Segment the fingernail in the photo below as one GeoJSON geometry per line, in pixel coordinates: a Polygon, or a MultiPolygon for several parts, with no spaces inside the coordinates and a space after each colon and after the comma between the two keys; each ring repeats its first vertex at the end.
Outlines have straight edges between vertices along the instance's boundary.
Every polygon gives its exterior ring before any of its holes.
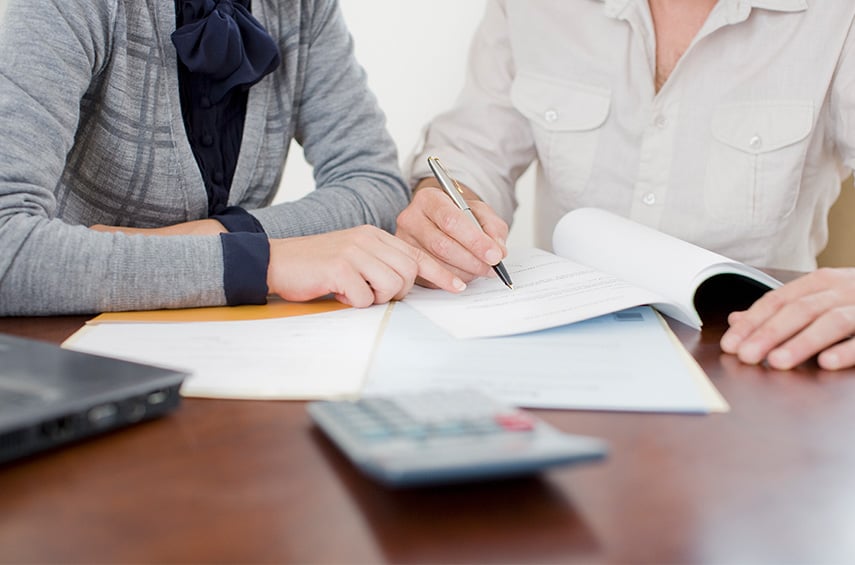
{"type": "Polygon", "coordinates": [[[835,353],[822,353],[819,358],[820,366],[828,370],[836,370],[841,368],[841,361],[839,356],[835,353]]]}
{"type": "Polygon", "coordinates": [[[453,287],[458,291],[462,291],[465,290],[467,285],[460,279],[455,277],[452,282],[453,287]]]}
{"type": "Polygon", "coordinates": [[[486,262],[491,265],[497,265],[501,260],[501,253],[496,250],[492,249],[487,251],[485,255],[486,262]]]}
{"type": "Polygon", "coordinates": [[[507,247],[505,239],[501,238],[500,237],[497,241],[497,242],[501,247],[505,248],[507,247]]]}
{"type": "Polygon", "coordinates": [[[742,347],[739,352],[739,358],[744,362],[751,364],[756,364],[762,361],[762,357],[760,347],[754,344],[749,344],[742,347]]]}
{"type": "Polygon", "coordinates": [[[733,333],[728,332],[724,334],[721,340],[720,345],[723,350],[728,353],[735,353],[741,340],[739,336],[733,333]]]}
{"type": "Polygon", "coordinates": [[[778,349],[771,352],[768,356],[769,364],[774,368],[782,370],[790,370],[794,365],[791,352],[786,349],[778,349]]]}

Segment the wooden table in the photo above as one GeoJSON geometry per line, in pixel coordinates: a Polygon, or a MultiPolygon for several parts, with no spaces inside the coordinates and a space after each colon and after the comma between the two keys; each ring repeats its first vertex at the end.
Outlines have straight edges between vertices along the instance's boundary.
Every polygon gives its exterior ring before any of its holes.
{"type": "MultiPolygon", "coordinates": [[[[412,491],[389,491],[364,479],[311,425],[303,403],[187,399],[175,414],[69,448],[0,467],[0,562],[101,562],[504,563],[839,563],[855,561],[855,442],[850,435],[855,419],[855,371],[827,373],[810,364],[786,373],[743,365],[719,351],[720,324],[697,333],[676,323],[675,330],[733,408],[728,414],[699,416],[540,410],[540,415],[563,430],[603,437],[612,449],[606,463],[555,470],[534,478],[412,491]]],[[[59,342],[79,328],[85,317],[0,319],[0,331],[59,342]]]]}

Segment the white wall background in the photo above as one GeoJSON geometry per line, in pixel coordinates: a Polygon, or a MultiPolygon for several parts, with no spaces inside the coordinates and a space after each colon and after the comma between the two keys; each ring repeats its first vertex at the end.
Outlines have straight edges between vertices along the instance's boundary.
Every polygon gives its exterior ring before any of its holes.
{"type": "MultiPolygon", "coordinates": [[[[483,13],[485,0],[340,0],[341,7],[355,42],[356,56],[368,74],[368,81],[387,117],[389,130],[398,147],[402,163],[415,145],[422,127],[436,114],[450,107],[462,86],[470,39],[483,13]]],[[[294,144],[289,155],[281,188],[276,201],[290,201],[305,195],[314,185],[310,168],[303,159],[299,146],[294,144]]],[[[518,191],[520,203],[508,243],[514,246],[532,246],[531,205],[531,180],[528,173],[520,183],[518,191]]]]}

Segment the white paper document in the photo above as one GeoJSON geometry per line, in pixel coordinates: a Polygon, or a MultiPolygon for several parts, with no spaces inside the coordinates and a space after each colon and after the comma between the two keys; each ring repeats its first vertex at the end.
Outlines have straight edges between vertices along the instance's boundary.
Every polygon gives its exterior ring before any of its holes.
{"type": "Polygon", "coordinates": [[[219,322],[149,323],[108,323],[89,325],[63,345],[67,348],[146,363],[188,370],[193,374],[186,379],[181,391],[184,396],[266,399],[307,399],[349,397],[359,394],[388,305],[362,309],[351,308],[332,312],[275,319],[219,322]]]}
{"type": "Polygon", "coordinates": [[[660,301],[661,297],[648,290],[631,285],[615,277],[536,248],[513,250],[504,261],[514,283],[514,289],[509,289],[497,278],[482,278],[472,281],[462,293],[456,294],[415,286],[404,301],[456,337],[465,338],[498,336],[529,332],[571,323],[630,307],[660,301]]]}
{"type": "Polygon", "coordinates": [[[462,294],[452,294],[432,289],[416,288],[403,300],[455,336],[467,338],[509,335],[564,325],[638,305],[649,304],[671,317],[695,328],[701,328],[701,310],[721,313],[745,308],[766,291],[781,285],[775,279],[758,270],[603,210],[584,208],[567,213],[555,227],[553,240],[554,254],[538,249],[514,249],[504,261],[514,283],[514,290],[509,290],[496,277],[473,280],[462,294]]]}
{"type": "Polygon", "coordinates": [[[461,340],[452,337],[405,304],[397,304],[384,333],[370,370],[364,393],[377,394],[413,391],[434,388],[476,388],[514,405],[537,408],[705,413],[728,411],[727,404],[660,317],[649,307],[634,308],[569,325],[515,336],[461,340]]]}

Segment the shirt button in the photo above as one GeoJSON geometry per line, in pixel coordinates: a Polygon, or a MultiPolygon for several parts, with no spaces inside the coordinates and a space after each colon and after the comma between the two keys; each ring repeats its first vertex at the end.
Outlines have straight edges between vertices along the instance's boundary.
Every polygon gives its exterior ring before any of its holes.
{"type": "Polygon", "coordinates": [[[643,196],[642,201],[645,205],[651,206],[655,204],[656,202],[656,197],[654,193],[648,193],[643,196]]]}
{"type": "Polygon", "coordinates": [[[202,136],[201,141],[202,145],[206,147],[210,147],[213,145],[214,141],[213,137],[209,134],[206,134],[202,136]]]}
{"type": "Polygon", "coordinates": [[[200,98],[199,103],[201,108],[205,109],[209,109],[212,105],[211,101],[208,96],[204,96],[200,98]]]}
{"type": "Polygon", "coordinates": [[[222,183],[224,179],[222,171],[218,171],[220,170],[214,172],[212,176],[212,180],[217,184],[222,184],[222,183]]]}
{"type": "Polygon", "coordinates": [[[751,149],[758,150],[762,147],[762,138],[758,135],[754,135],[749,141],[749,146],[751,149]]]}
{"type": "Polygon", "coordinates": [[[656,128],[663,129],[666,127],[668,122],[666,117],[662,115],[658,115],[654,120],[654,124],[656,128]]]}
{"type": "Polygon", "coordinates": [[[544,114],[544,118],[546,122],[551,123],[557,121],[559,116],[557,111],[553,109],[548,109],[544,114]]]}

